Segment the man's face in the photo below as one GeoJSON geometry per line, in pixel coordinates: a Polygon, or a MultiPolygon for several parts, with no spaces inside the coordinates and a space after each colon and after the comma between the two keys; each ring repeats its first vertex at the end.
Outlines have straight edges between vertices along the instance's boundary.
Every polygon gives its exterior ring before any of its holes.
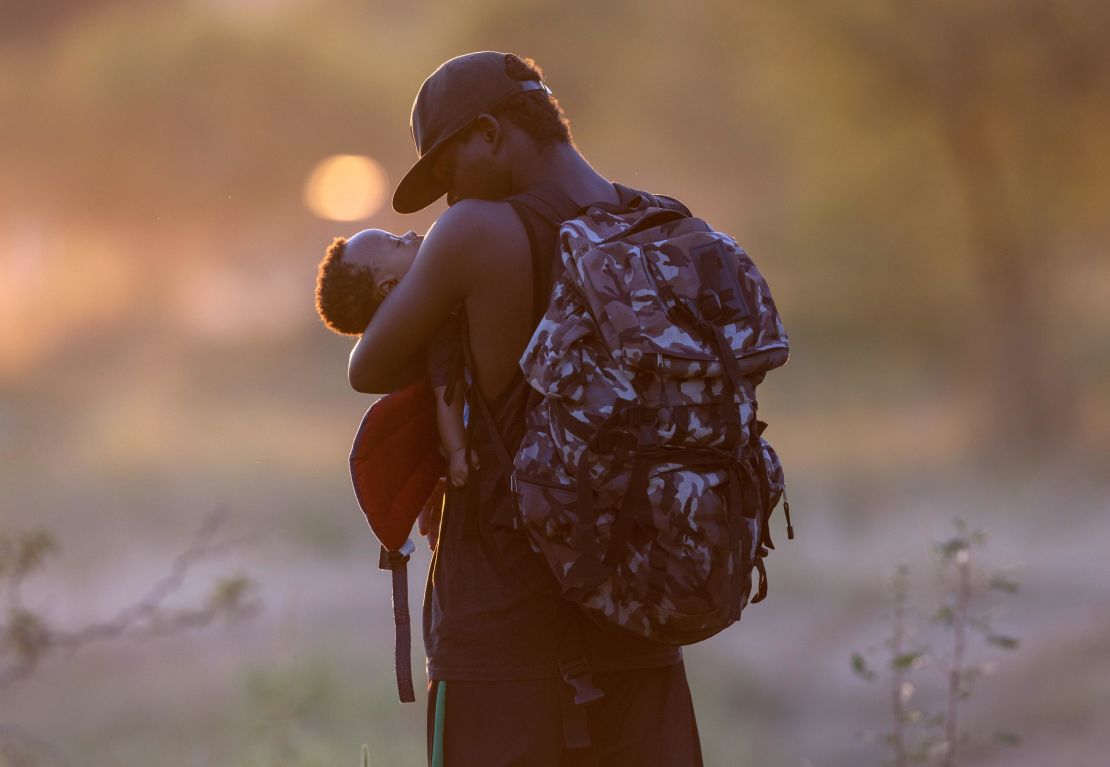
{"type": "Polygon", "coordinates": [[[500,200],[512,193],[508,167],[507,137],[504,133],[505,123],[484,115],[474,127],[466,129],[441,148],[432,166],[432,175],[447,184],[447,202],[450,206],[462,199],[500,200]]]}

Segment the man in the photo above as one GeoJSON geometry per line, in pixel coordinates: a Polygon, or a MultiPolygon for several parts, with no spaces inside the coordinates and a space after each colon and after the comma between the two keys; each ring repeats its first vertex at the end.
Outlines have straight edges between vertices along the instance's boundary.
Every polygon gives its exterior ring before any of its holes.
{"type": "Polygon", "coordinates": [[[362,392],[388,392],[411,381],[421,371],[423,349],[455,307],[463,306],[474,391],[490,408],[492,419],[471,415],[469,429],[478,465],[465,490],[449,488],[424,605],[429,684],[429,758],[450,765],[662,765],[701,765],[700,745],[680,651],[603,628],[584,618],[574,604],[535,588],[486,533],[491,519],[513,508],[497,448],[499,439],[512,451],[521,438],[527,389],[517,362],[546,307],[555,265],[557,224],[588,203],[624,204],[621,191],[592,168],[573,143],[566,118],[534,63],[509,54],[481,51],[446,61],[423,83],[412,109],[412,131],[420,158],[397,187],[393,202],[398,213],[416,212],[446,194],[449,207],[425,237],[413,267],[382,304],[352,352],[349,367],[350,385],[362,392]],[[490,420],[501,434],[490,434],[490,420]]]}

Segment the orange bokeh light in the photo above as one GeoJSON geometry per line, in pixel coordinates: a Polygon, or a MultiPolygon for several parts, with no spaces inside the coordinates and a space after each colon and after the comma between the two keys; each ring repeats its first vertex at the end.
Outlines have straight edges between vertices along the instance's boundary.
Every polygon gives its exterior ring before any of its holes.
{"type": "Polygon", "coordinates": [[[306,181],[304,191],[305,205],[316,215],[325,219],[339,221],[354,221],[368,218],[378,211],[384,202],[388,185],[388,179],[380,164],[368,157],[357,155],[334,155],[321,161],[313,168],[306,181]]]}

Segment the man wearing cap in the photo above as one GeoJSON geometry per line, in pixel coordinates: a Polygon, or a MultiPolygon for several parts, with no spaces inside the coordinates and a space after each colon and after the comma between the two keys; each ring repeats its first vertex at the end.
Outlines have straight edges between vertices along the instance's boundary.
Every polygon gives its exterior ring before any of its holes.
{"type": "Polygon", "coordinates": [[[583,617],[577,606],[543,589],[524,543],[503,536],[513,503],[505,481],[505,446],[510,456],[522,435],[528,389],[517,363],[546,306],[556,267],[558,225],[588,203],[627,204],[631,190],[611,183],[594,170],[574,145],[566,118],[533,61],[486,50],[447,60],[422,84],[412,110],[411,127],[419,158],[398,186],[392,204],[399,213],[416,212],[446,195],[449,207],[430,230],[408,275],[386,298],[352,352],[348,369],[351,386],[362,392],[390,392],[410,382],[422,371],[422,351],[454,308],[463,306],[469,373],[473,381],[469,438],[480,460],[466,488],[448,491],[424,603],[424,629],[429,681],[429,760],[436,765],[624,765],[677,767],[702,764],[695,719],[680,650],[608,630],[583,617]]]}

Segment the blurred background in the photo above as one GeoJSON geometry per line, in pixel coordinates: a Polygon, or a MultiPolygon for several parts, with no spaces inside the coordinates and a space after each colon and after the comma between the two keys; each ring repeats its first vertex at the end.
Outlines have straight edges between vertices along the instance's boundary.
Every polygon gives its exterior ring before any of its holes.
{"type": "MultiPolygon", "coordinates": [[[[369,227],[426,230],[443,206],[402,218],[389,208],[392,189],[415,157],[407,122],[418,85],[443,59],[476,49],[506,50],[537,59],[570,118],[579,148],[609,178],[674,196],[746,246],[771,284],[792,339],[792,360],[761,387],[761,413],[785,465],[797,536],[770,557],[770,599],[749,609],[740,625],[686,652],[707,764],[853,767],[883,763],[891,712],[883,674],[872,684],[851,673],[851,653],[873,651],[880,668],[890,627],[889,579],[900,563],[910,566],[909,619],[932,652],[915,665],[917,705],[939,711],[949,631],[929,621],[946,594],[930,549],[961,518],[988,535],[973,564],[1021,583],[1016,595],[977,590],[971,608],[1021,644],[969,640],[968,659],[987,664],[961,714],[969,735],[963,765],[1101,765],[1110,742],[1110,558],[1110,299],[1110,7],[1099,0],[900,3],[893,0],[668,3],[473,0],[465,3],[278,0],[0,0],[0,535],[49,530],[58,549],[22,586],[21,601],[59,631],[97,623],[146,594],[214,510],[225,510],[230,545],[199,562],[165,604],[192,605],[228,573],[253,579],[260,612],[157,638],[129,633],[43,657],[32,672],[0,689],[0,765],[355,765],[366,742],[374,765],[423,764],[424,704],[398,705],[393,688],[389,575],[377,572],[377,546],[353,500],[345,461],[368,397],[348,389],[345,366],[352,340],[327,333],[312,308],[315,268],[331,238],[369,227]]],[[[411,604],[417,615],[428,557],[422,545],[413,568],[411,604]]]]}

